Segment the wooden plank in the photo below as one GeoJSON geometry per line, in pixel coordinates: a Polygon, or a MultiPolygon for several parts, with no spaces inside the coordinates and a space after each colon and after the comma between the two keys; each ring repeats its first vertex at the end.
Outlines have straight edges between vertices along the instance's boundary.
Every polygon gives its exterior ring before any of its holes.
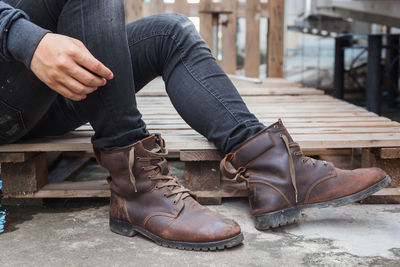
{"type": "Polygon", "coordinates": [[[223,158],[223,154],[219,151],[212,150],[194,151],[193,151],[184,150],[180,152],[180,160],[185,162],[190,161],[219,161],[223,158]]]}
{"type": "Polygon", "coordinates": [[[109,187],[106,180],[96,180],[94,181],[68,182],[50,183],[46,185],[40,190],[37,192],[33,192],[24,194],[12,193],[5,194],[5,197],[20,198],[72,198],[103,197],[110,197],[109,187]]]}
{"type": "Polygon", "coordinates": [[[223,14],[228,17],[226,23],[222,23],[222,59],[220,62],[222,69],[227,73],[231,74],[235,74],[236,72],[237,61],[236,56],[237,56],[236,49],[236,43],[237,21],[237,1],[227,0],[222,0],[221,2],[223,6],[233,12],[229,14],[223,14]]]}
{"type": "MultiPolygon", "coordinates": [[[[287,128],[321,128],[344,127],[348,128],[367,127],[380,127],[388,129],[394,127],[399,127],[399,123],[395,122],[379,117],[362,117],[358,118],[350,117],[343,117],[339,118],[285,118],[284,122],[287,128]]],[[[176,129],[186,128],[186,123],[179,118],[162,119],[152,118],[146,118],[146,122],[151,126],[155,128],[157,125],[162,126],[172,125],[177,127],[176,129]]],[[[268,125],[273,123],[277,121],[276,117],[272,118],[259,118],[264,124],[268,125]]],[[[89,129],[82,129],[82,131],[86,131],[89,129]]]]}
{"type": "Polygon", "coordinates": [[[381,159],[399,159],[400,157],[400,148],[379,148],[374,151],[374,154],[378,155],[381,159]]]}
{"type": "MultiPolygon", "coordinates": [[[[230,78],[234,84],[238,86],[239,87],[246,87],[251,86],[266,87],[264,86],[271,87],[304,87],[303,85],[293,82],[287,80],[283,78],[272,78],[270,77],[261,79],[262,83],[260,84],[255,83],[241,80],[242,79],[237,79],[236,76],[230,76],[230,78]]],[[[155,89],[164,84],[163,79],[162,81],[161,77],[157,77],[152,81],[148,84],[147,84],[145,88],[151,89],[155,89]]]]}
{"type": "MultiPolygon", "coordinates": [[[[186,161],[185,164],[185,169],[184,173],[185,177],[186,185],[189,190],[193,191],[201,189],[204,190],[211,190],[218,191],[220,188],[220,181],[219,162],[215,161],[186,161]]],[[[212,197],[203,199],[201,197],[196,199],[203,204],[221,204],[221,197],[212,197]]]]}
{"type": "Polygon", "coordinates": [[[62,152],[47,152],[46,155],[46,162],[48,167],[50,167],[55,163],[56,163],[61,156],[62,154],[62,152]]]}
{"type": "Polygon", "coordinates": [[[143,0],[125,0],[125,17],[126,23],[130,23],[131,22],[139,19],[143,17],[143,0]]]}
{"type": "Polygon", "coordinates": [[[163,0],[152,0],[146,4],[143,5],[143,17],[152,15],[156,14],[165,13],[167,9],[163,0]]]}
{"type": "MultiPolygon", "coordinates": [[[[307,135],[330,134],[353,134],[362,133],[366,134],[371,133],[397,133],[400,131],[400,127],[394,128],[368,128],[335,128],[337,127],[331,128],[309,128],[305,126],[304,128],[292,128],[288,129],[289,133],[294,136],[297,135],[307,135]]],[[[169,135],[167,136],[175,135],[179,134],[179,136],[198,136],[199,134],[194,130],[193,130],[188,126],[178,130],[174,129],[167,129],[157,126],[159,127],[148,127],[149,130],[156,132],[160,132],[164,135],[169,135]]],[[[395,157],[385,157],[388,158],[397,158],[395,157]]]]}
{"type": "Polygon", "coordinates": [[[57,163],[55,167],[49,172],[48,179],[51,182],[60,182],[73,179],[73,178],[81,172],[87,165],[90,162],[91,158],[87,157],[64,157],[59,161],[57,163]]]}
{"type": "MultiPolygon", "coordinates": [[[[311,95],[315,95],[319,94],[323,96],[324,92],[318,89],[305,87],[298,84],[286,81],[283,79],[270,78],[263,80],[263,84],[256,84],[242,81],[232,78],[231,80],[237,88],[240,93],[244,96],[249,95],[271,95],[275,94],[280,95],[300,95],[304,94],[311,95]],[[258,92],[254,92],[255,89],[258,92]]],[[[164,83],[161,78],[156,78],[145,87],[141,91],[137,93],[137,96],[167,96],[164,83]]],[[[212,37],[210,34],[210,43],[206,40],[208,45],[212,48],[212,37]]]]}
{"type": "MultiPolygon", "coordinates": [[[[203,10],[199,4],[200,3],[188,3],[188,16],[194,17],[198,17],[200,12],[203,10]]],[[[227,11],[226,7],[219,2],[212,2],[209,9],[205,9],[209,12],[225,12],[227,11]]],[[[238,2],[237,16],[245,18],[246,16],[246,3],[238,2]]],[[[266,2],[261,3],[261,9],[260,16],[267,18],[269,17],[269,10],[267,1],[266,2]]],[[[154,1],[152,0],[149,2],[145,2],[142,4],[145,11],[144,14],[145,15],[151,14],[150,10],[156,5],[150,2],[154,1]]],[[[163,13],[170,12],[174,9],[174,3],[164,3],[163,8],[163,13]]]]}
{"type": "Polygon", "coordinates": [[[175,0],[174,5],[174,12],[183,14],[187,16],[190,16],[189,11],[189,5],[187,1],[188,0],[175,0]]]}
{"type": "Polygon", "coordinates": [[[212,0],[200,0],[200,11],[199,15],[200,25],[200,34],[201,36],[209,47],[210,49],[213,47],[212,26],[213,21],[212,16],[211,14],[207,13],[204,12],[209,9],[211,9],[210,8],[212,4],[212,0]]]}
{"type": "MultiPolygon", "coordinates": [[[[316,89],[302,88],[265,88],[267,89],[259,88],[252,88],[255,90],[244,89],[238,88],[239,93],[243,96],[254,96],[277,95],[314,95],[321,94],[322,96],[323,92],[316,89]]],[[[164,91],[150,91],[142,90],[136,95],[141,96],[167,96],[167,93],[164,91]]]]}
{"type": "Polygon", "coordinates": [[[44,185],[48,182],[47,177],[47,171],[46,154],[42,153],[24,162],[20,163],[2,163],[1,168],[2,173],[3,189],[3,194],[34,192],[40,189],[44,185]]]}
{"type": "MultiPolygon", "coordinates": [[[[351,113],[364,114],[375,117],[377,115],[363,109],[354,108],[350,106],[337,106],[333,105],[328,109],[318,104],[313,108],[307,105],[299,106],[288,105],[282,104],[282,106],[270,105],[272,106],[262,105],[258,105],[258,103],[252,103],[252,105],[248,105],[249,110],[254,113],[258,112],[267,116],[271,113],[285,114],[289,115],[292,113],[310,113],[310,112],[315,114],[322,113],[335,115],[337,113],[351,113]]],[[[143,115],[174,115],[171,113],[178,114],[172,105],[166,104],[168,105],[162,105],[162,104],[150,106],[145,104],[139,104],[138,107],[143,115]]],[[[338,114],[338,118],[339,117],[344,114],[338,114]]]]}
{"type": "Polygon", "coordinates": [[[0,153],[0,163],[21,163],[26,161],[33,157],[37,153],[25,153],[22,152],[18,153],[0,153]]]}
{"type": "Polygon", "coordinates": [[[268,22],[267,52],[267,77],[283,77],[283,67],[284,45],[284,0],[269,0],[270,16],[268,22]]]}
{"type": "MultiPolygon", "coordinates": [[[[323,136],[311,135],[297,135],[292,137],[300,144],[301,148],[310,149],[344,148],[387,147],[400,146],[400,134],[362,134],[353,135],[347,134],[323,136]]],[[[90,142],[90,136],[74,136],[72,135],[67,138],[65,137],[43,139],[42,141],[33,141],[28,144],[22,143],[5,145],[0,147],[1,151],[8,152],[25,151],[32,152],[55,151],[92,151],[92,146],[90,142]]],[[[170,152],[178,152],[182,150],[195,150],[216,149],[214,145],[203,137],[199,136],[163,136],[167,143],[168,148],[170,152]]]]}
{"type": "Polygon", "coordinates": [[[246,0],[246,29],[245,64],[245,75],[248,77],[259,77],[260,55],[260,11],[261,7],[260,0],[246,0]]]}
{"type": "MultiPolygon", "coordinates": [[[[373,147],[400,147],[400,133],[373,133],[335,134],[293,134],[293,138],[300,143],[301,146],[306,149],[314,148],[340,148],[373,147]]],[[[30,152],[53,151],[92,151],[92,146],[90,142],[90,138],[94,132],[90,131],[81,131],[79,132],[72,132],[63,136],[59,137],[44,138],[35,140],[27,141],[16,144],[11,144],[0,146],[0,152],[30,152]]],[[[175,135],[164,135],[170,151],[174,152],[182,150],[190,150],[215,149],[215,147],[203,137],[199,135],[193,136],[188,136],[180,135],[178,130],[175,135]]],[[[334,125],[344,125],[339,123],[334,123],[334,125]]],[[[313,127],[310,122],[308,127],[313,127]]],[[[176,129],[175,125],[172,129],[176,129]]],[[[355,122],[350,123],[355,125],[355,122]]],[[[304,127],[307,127],[306,123],[304,127]]]]}
{"type": "Polygon", "coordinates": [[[392,179],[392,181],[389,187],[400,187],[400,158],[385,159],[381,159],[378,154],[376,154],[374,150],[366,148],[368,149],[362,149],[362,167],[377,167],[383,169],[392,179]]]}

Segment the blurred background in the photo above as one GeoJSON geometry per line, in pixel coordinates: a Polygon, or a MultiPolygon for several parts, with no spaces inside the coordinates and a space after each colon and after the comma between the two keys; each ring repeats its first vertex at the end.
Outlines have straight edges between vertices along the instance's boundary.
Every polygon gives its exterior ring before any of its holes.
{"type": "Polygon", "coordinates": [[[126,0],[127,22],[132,21],[144,16],[160,13],[179,12],[188,16],[209,45],[218,61],[227,73],[249,78],[281,77],[311,87],[322,89],[328,93],[365,107],[369,110],[399,120],[398,103],[399,44],[398,35],[400,31],[400,1],[392,0],[372,1],[368,0],[218,0],[126,0]],[[370,68],[370,74],[368,79],[368,68],[370,68]]]}

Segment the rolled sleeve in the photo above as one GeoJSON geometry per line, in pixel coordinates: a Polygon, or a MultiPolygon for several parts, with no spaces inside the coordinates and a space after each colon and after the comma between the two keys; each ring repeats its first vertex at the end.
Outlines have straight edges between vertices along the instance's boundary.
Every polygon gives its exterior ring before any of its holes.
{"type": "Polygon", "coordinates": [[[24,63],[28,69],[30,66],[31,60],[38,44],[46,33],[50,32],[29,21],[29,18],[27,14],[21,10],[12,7],[4,2],[0,1],[0,61],[5,62],[13,60],[16,60],[24,63]]]}
{"type": "Polygon", "coordinates": [[[25,19],[21,18],[13,23],[12,27],[9,29],[8,42],[7,44],[9,52],[13,55],[14,59],[23,62],[27,68],[30,68],[30,64],[34,53],[40,41],[41,41],[45,34],[51,32],[36,25],[25,19]]]}

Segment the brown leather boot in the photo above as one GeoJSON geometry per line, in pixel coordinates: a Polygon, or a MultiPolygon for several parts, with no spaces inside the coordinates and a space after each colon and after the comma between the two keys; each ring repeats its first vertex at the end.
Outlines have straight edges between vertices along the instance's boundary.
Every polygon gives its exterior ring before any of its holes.
{"type": "Polygon", "coordinates": [[[298,144],[294,142],[280,120],[249,140],[227,155],[221,162],[221,171],[225,176],[235,179],[239,182],[246,181],[248,189],[250,207],[255,219],[255,225],[257,229],[266,229],[281,226],[298,220],[302,209],[313,207],[324,207],[329,205],[340,206],[360,200],[388,185],[392,180],[379,168],[358,169],[351,171],[338,169],[329,163],[304,156],[298,144]],[[226,164],[230,162],[231,166],[226,164]]]}
{"type": "Polygon", "coordinates": [[[202,206],[193,199],[186,188],[180,185],[176,177],[171,175],[169,167],[165,158],[167,153],[165,149],[164,142],[160,135],[153,134],[133,145],[109,152],[102,151],[95,149],[97,161],[110,172],[109,183],[111,191],[110,208],[110,227],[111,231],[127,236],[133,236],[138,232],[160,245],[168,247],[192,250],[212,250],[228,248],[240,244],[244,238],[239,225],[234,221],[202,206]]]}

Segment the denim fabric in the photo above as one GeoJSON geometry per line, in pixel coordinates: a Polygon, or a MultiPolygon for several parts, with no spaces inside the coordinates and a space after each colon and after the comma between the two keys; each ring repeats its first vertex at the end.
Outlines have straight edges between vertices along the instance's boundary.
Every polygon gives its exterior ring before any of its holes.
{"type": "Polygon", "coordinates": [[[58,95],[41,83],[20,63],[14,62],[0,65],[0,84],[6,85],[0,91],[0,98],[7,106],[10,113],[17,112],[23,129],[11,138],[3,133],[8,129],[2,129],[0,124],[0,142],[12,142],[22,138],[63,134],[89,121],[96,132],[91,141],[95,146],[105,150],[109,150],[136,142],[149,134],[137,108],[134,94],[157,76],[161,76],[165,82],[167,92],[176,110],[190,126],[211,141],[226,154],[237,145],[253,136],[265,127],[247,108],[234,86],[212,56],[208,47],[198,34],[193,24],[185,16],[178,14],[160,14],[138,20],[125,26],[124,19],[123,0],[48,0],[34,1],[22,0],[20,7],[30,16],[33,22],[44,28],[82,40],[93,54],[114,72],[115,78],[106,85],[88,96],[86,100],[78,102],[71,101],[58,95]],[[3,75],[3,70],[11,68],[7,75],[3,75]],[[42,5],[23,4],[32,2],[44,4],[42,5]],[[29,103],[20,99],[29,98],[29,103]],[[9,87],[13,92],[9,94],[9,87]]]}

